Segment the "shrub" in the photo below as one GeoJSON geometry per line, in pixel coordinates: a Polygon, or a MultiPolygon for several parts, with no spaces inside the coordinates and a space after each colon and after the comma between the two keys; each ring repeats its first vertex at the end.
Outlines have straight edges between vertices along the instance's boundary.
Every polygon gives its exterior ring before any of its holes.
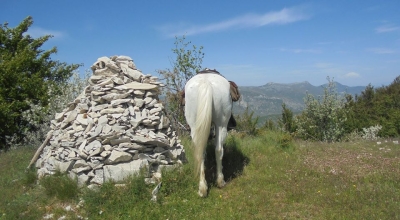
{"type": "Polygon", "coordinates": [[[294,120],[293,113],[289,108],[287,108],[285,103],[283,103],[282,106],[282,111],[281,115],[282,117],[280,121],[283,130],[289,133],[292,133],[296,131],[296,125],[294,120]]]}
{"type": "Polygon", "coordinates": [[[296,131],[298,136],[304,139],[308,139],[329,142],[340,141],[345,133],[345,129],[344,124],[346,120],[346,114],[347,110],[344,108],[345,104],[345,98],[337,93],[336,86],[333,80],[327,77],[329,84],[324,90],[324,95],[320,98],[316,99],[312,95],[307,93],[305,100],[305,110],[296,118],[295,122],[298,127],[296,131]]]}
{"type": "Polygon", "coordinates": [[[247,107],[245,111],[240,115],[237,115],[236,118],[237,125],[236,129],[240,132],[244,132],[249,135],[257,135],[257,125],[259,118],[258,116],[254,118],[253,119],[254,111],[253,111],[250,113],[247,107]]]}
{"type": "MultiPolygon", "coordinates": [[[[71,65],[57,61],[51,60],[51,55],[58,51],[55,47],[49,50],[45,50],[41,49],[42,45],[53,36],[47,35],[36,39],[32,38],[27,32],[29,28],[33,23],[32,17],[27,17],[16,28],[9,28],[7,23],[0,25],[0,127],[0,149],[6,149],[11,146],[10,141],[12,136],[14,141],[19,141],[24,137],[24,133],[28,130],[34,130],[35,126],[23,116],[23,112],[29,111],[33,106],[48,107],[49,101],[51,95],[61,91],[59,85],[67,81],[73,73],[79,66],[75,64],[71,65]]],[[[40,123],[43,118],[35,117],[33,119],[35,123],[40,123]]]]}
{"type": "Polygon", "coordinates": [[[388,86],[383,86],[379,88],[375,88],[369,84],[360,95],[356,95],[354,99],[352,97],[348,97],[346,107],[348,110],[347,118],[349,119],[346,123],[346,128],[348,132],[355,130],[362,133],[362,129],[378,124],[382,126],[381,130],[379,132],[380,137],[396,137],[400,135],[400,104],[399,100],[400,94],[400,75],[388,86]]]}
{"type": "Polygon", "coordinates": [[[165,82],[166,86],[163,90],[165,97],[166,102],[165,104],[166,112],[174,127],[178,132],[180,134],[185,131],[186,123],[184,112],[184,107],[182,93],[187,81],[192,77],[199,71],[201,70],[201,66],[204,55],[202,51],[203,47],[201,45],[198,49],[194,44],[192,50],[187,49],[191,43],[185,41],[185,36],[180,38],[176,37],[175,48],[171,50],[176,56],[175,61],[172,62],[173,66],[172,69],[160,70],[157,71],[163,78],[165,82]]]}
{"type": "Polygon", "coordinates": [[[41,103],[35,104],[33,102],[29,102],[30,108],[22,113],[21,116],[23,120],[28,122],[32,129],[24,129],[21,133],[23,137],[21,140],[16,134],[11,137],[10,142],[13,146],[15,148],[26,145],[36,146],[40,146],[46,137],[47,132],[50,130],[50,123],[54,118],[55,114],[60,112],[66,107],[68,103],[74,100],[78,95],[84,91],[84,89],[88,84],[88,80],[91,74],[88,70],[82,78],[75,72],[70,79],[66,82],[59,85],[61,89],[59,93],[54,93],[54,90],[50,89],[49,94],[48,106],[41,105],[41,103]]]}
{"type": "Polygon", "coordinates": [[[378,133],[382,128],[382,126],[378,125],[374,125],[376,126],[372,126],[368,128],[363,128],[362,138],[366,140],[376,140],[378,137],[378,133]]]}
{"type": "Polygon", "coordinates": [[[292,136],[288,133],[284,132],[285,133],[281,133],[278,137],[278,140],[277,141],[279,145],[279,147],[286,149],[290,148],[292,146],[293,140],[292,136]]]}

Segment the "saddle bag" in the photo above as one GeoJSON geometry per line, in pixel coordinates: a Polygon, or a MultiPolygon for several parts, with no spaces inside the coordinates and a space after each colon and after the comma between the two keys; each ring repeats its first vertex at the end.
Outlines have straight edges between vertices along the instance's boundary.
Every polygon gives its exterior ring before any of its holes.
{"type": "Polygon", "coordinates": [[[230,85],[230,93],[232,100],[233,101],[235,102],[239,100],[241,96],[239,91],[238,88],[238,87],[235,82],[231,81],[229,81],[230,85]]]}

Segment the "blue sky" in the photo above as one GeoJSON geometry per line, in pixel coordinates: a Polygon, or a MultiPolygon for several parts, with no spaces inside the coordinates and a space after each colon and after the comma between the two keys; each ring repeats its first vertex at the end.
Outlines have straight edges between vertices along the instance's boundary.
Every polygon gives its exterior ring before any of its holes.
{"type": "Polygon", "coordinates": [[[156,70],[171,68],[171,62],[174,58],[172,51],[176,36],[186,35],[186,39],[196,46],[203,46],[205,55],[202,66],[218,70],[227,78],[234,81],[240,86],[260,86],[269,82],[288,83],[307,81],[314,85],[325,84],[327,75],[342,84],[353,86],[365,86],[370,83],[377,87],[390,84],[400,73],[400,1],[271,1],[207,1],[178,0],[160,1],[149,0],[143,1],[36,0],[0,0],[0,23],[8,22],[10,27],[14,27],[29,15],[33,17],[34,23],[29,31],[31,35],[36,37],[48,34],[55,36],[45,44],[45,48],[56,46],[59,52],[52,58],[69,63],[83,63],[82,72],[90,67],[100,56],[125,55],[132,57],[137,67],[145,74],[157,75],[156,70]]]}

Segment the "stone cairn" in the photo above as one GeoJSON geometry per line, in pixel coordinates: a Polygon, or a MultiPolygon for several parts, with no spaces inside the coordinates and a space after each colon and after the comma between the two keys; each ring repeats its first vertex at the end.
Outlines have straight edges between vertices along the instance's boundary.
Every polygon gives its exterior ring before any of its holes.
{"type": "Polygon", "coordinates": [[[89,84],[82,93],[51,121],[51,130],[48,134],[46,140],[38,150],[37,160],[33,158],[31,164],[36,162],[39,177],[54,173],[58,171],[68,173],[71,178],[75,178],[80,186],[96,187],[107,181],[118,182],[131,175],[138,173],[142,168],[146,168],[146,183],[156,183],[161,177],[161,169],[173,167],[186,161],[184,149],[164,112],[163,104],[159,102],[158,95],[160,87],[164,86],[157,78],[150,75],[145,75],[137,69],[131,58],[126,56],[100,57],[91,67],[93,74],[89,79],[89,84]]]}

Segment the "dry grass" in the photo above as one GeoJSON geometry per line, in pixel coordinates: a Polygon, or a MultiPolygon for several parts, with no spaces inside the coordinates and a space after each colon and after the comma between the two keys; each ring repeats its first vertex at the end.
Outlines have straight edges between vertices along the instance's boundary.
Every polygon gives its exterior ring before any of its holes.
{"type": "Polygon", "coordinates": [[[400,172],[400,166],[396,166],[400,163],[400,157],[394,156],[391,151],[394,149],[394,153],[398,152],[399,145],[390,144],[381,145],[377,145],[376,142],[361,142],[349,147],[350,144],[346,143],[327,144],[323,144],[318,148],[314,146],[312,151],[308,150],[304,157],[304,164],[310,168],[321,173],[328,173],[334,175],[342,175],[348,177],[351,181],[355,181],[363,177],[379,172],[400,172]]]}

